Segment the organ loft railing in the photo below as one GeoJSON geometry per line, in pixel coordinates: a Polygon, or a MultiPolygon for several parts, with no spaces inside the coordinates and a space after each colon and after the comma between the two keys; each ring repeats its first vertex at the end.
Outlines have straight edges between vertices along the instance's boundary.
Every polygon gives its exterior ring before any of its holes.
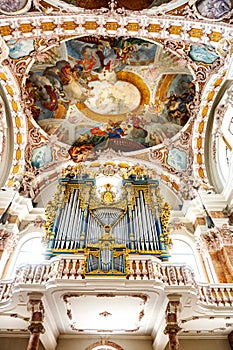
{"type": "Polygon", "coordinates": [[[153,255],[165,261],[169,255],[169,248],[171,244],[169,236],[168,222],[170,214],[169,205],[163,202],[159,190],[159,182],[151,177],[145,170],[138,166],[122,166],[109,162],[97,171],[81,165],[70,166],[63,170],[63,176],[60,180],[53,200],[48,202],[46,209],[45,239],[47,243],[47,250],[46,254],[48,258],[61,254],[84,254],[83,274],[98,274],[127,275],[128,256],[132,254],[153,255]]]}

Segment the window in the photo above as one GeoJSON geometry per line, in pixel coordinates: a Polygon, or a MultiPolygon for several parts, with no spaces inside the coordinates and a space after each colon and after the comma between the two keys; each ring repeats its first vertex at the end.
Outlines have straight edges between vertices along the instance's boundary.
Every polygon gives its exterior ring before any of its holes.
{"type": "Polygon", "coordinates": [[[116,343],[105,340],[104,340],[97,342],[93,344],[84,350],[123,350],[123,348],[117,344],[116,343]]]}
{"type": "Polygon", "coordinates": [[[196,257],[192,248],[188,243],[182,240],[178,239],[173,239],[173,246],[171,252],[170,250],[171,257],[169,258],[169,262],[174,263],[184,264],[190,266],[194,272],[196,278],[200,280],[200,272],[196,257]]]}
{"type": "Polygon", "coordinates": [[[30,233],[23,237],[19,242],[11,263],[11,265],[8,274],[8,278],[12,277],[15,273],[16,270],[19,265],[24,264],[38,264],[44,261],[45,246],[44,246],[42,242],[41,233],[30,233]]]}
{"type": "Polygon", "coordinates": [[[111,346],[101,345],[96,347],[95,347],[91,350],[116,350],[116,348],[111,346]]]}
{"type": "Polygon", "coordinates": [[[17,266],[23,263],[36,264],[40,263],[44,260],[44,256],[43,254],[45,250],[45,248],[42,244],[41,239],[41,237],[35,237],[37,238],[32,238],[28,240],[22,245],[15,264],[17,266]]]}

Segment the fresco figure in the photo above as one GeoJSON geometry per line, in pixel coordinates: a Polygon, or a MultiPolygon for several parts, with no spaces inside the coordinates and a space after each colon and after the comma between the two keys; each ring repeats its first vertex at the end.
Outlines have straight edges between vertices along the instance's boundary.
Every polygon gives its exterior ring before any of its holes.
{"type": "Polygon", "coordinates": [[[66,44],[68,57],[72,58],[72,62],[63,59],[58,61],[55,66],[45,66],[44,71],[31,71],[27,83],[27,87],[30,99],[34,99],[34,104],[32,108],[32,113],[37,122],[52,118],[59,119],[66,118],[67,111],[70,105],[87,101],[92,95],[93,86],[90,83],[93,78],[96,74],[99,81],[105,80],[114,85],[117,80],[116,72],[122,69],[126,65],[130,65],[132,60],[139,66],[142,58],[144,65],[147,59],[149,63],[154,57],[157,45],[135,38],[127,39],[116,39],[112,46],[108,40],[101,40],[96,44],[87,43],[77,39],[70,40],[66,44]]]}
{"type": "Polygon", "coordinates": [[[78,39],[71,40],[66,43],[68,55],[72,57],[76,62],[76,64],[82,67],[84,71],[93,71],[100,74],[104,68],[107,70],[114,69],[117,71],[121,70],[127,65],[134,61],[140,64],[140,61],[153,62],[154,57],[157,45],[149,43],[141,39],[133,38],[126,39],[120,38],[115,40],[112,45],[108,40],[101,40],[96,44],[85,43],[78,39]]]}
{"type": "Polygon", "coordinates": [[[182,171],[187,169],[187,154],[185,151],[178,149],[180,148],[173,147],[168,153],[167,160],[167,164],[173,167],[174,169],[178,171],[182,171]]]}
{"type": "Polygon", "coordinates": [[[209,46],[203,47],[204,46],[195,45],[191,45],[189,53],[189,55],[193,61],[202,62],[208,64],[212,64],[215,60],[219,58],[219,55],[215,52],[213,47],[209,46]]]}
{"type": "Polygon", "coordinates": [[[63,86],[63,91],[66,97],[66,98],[70,100],[71,104],[73,104],[77,102],[82,102],[86,100],[88,96],[88,92],[86,88],[80,84],[79,80],[80,74],[79,76],[80,70],[75,68],[73,70],[70,63],[65,61],[60,61],[55,65],[60,68],[59,75],[61,78],[63,86]]]}
{"type": "MultiPolygon", "coordinates": [[[[103,123],[97,126],[92,128],[85,138],[85,145],[90,146],[90,150],[101,143],[109,139],[114,141],[114,139],[125,138],[146,147],[150,147],[155,146],[172,137],[184,126],[190,117],[189,104],[193,99],[195,94],[195,87],[191,80],[191,75],[178,75],[173,81],[167,93],[167,97],[162,101],[157,101],[155,108],[147,109],[149,111],[143,110],[138,114],[131,112],[127,113],[125,120],[114,121],[109,119],[107,123],[103,123]]],[[[72,158],[74,148],[75,150],[75,157],[74,162],[77,158],[83,160],[84,159],[83,150],[83,135],[77,139],[75,143],[71,148],[70,154],[72,158]],[[82,153],[79,158],[77,156],[79,149],[82,153]]],[[[84,155],[88,155],[87,151],[84,155]]]]}
{"type": "Polygon", "coordinates": [[[133,125],[129,130],[128,135],[128,139],[129,139],[138,143],[145,145],[146,141],[146,138],[148,134],[147,130],[146,130],[142,127],[138,125],[138,126],[133,125]]]}
{"type": "Polygon", "coordinates": [[[53,160],[52,152],[51,148],[47,145],[42,145],[44,146],[34,148],[32,151],[32,155],[31,162],[32,166],[38,169],[44,166],[53,160]]]}
{"type": "Polygon", "coordinates": [[[7,44],[9,48],[9,56],[14,59],[15,59],[27,56],[32,52],[35,50],[34,45],[34,39],[28,39],[26,40],[11,40],[7,42],[7,44]]]}
{"type": "Polygon", "coordinates": [[[185,125],[189,118],[189,114],[188,105],[193,99],[194,97],[194,93],[193,84],[191,83],[187,92],[185,92],[179,96],[172,91],[171,90],[170,95],[164,103],[167,111],[168,117],[168,121],[175,123],[173,124],[185,125]]]}
{"type": "Polygon", "coordinates": [[[83,102],[88,98],[91,88],[88,87],[87,80],[88,77],[83,75],[82,70],[76,67],[72,67],[68,61],[62,60],[57,62],[55,66],[46,67],[42,74],[39,72],[31,72],[27,81],[27,87],[30,96],[34,99],[37,109],[34,108],[34,116],[37,121],[51,118],[64,118],[68,109],[68,105],[78,102],[83,102]],[[47,111],[54,112],[60,110],[58,113],[50,113],[47,111]]]}
{"type": "Polygon", "coordinates": [[[93,131],[92,135],[86,134],[88,133],[80,135],[76,142],[74,143],[68,151],[73,161],[77,162],[81,162],[85,160],[93,149],[94,149],[94,147],[106,141],[107,137],[107,135],[96,132],[93,131]]]}
{"type": "Polygon", "coordinates": [[[232,1],[230,0],[201,0],[197,2],[197,8],[200,14],[204,17],[211,19],[219,19],[227,15],[232,9],[232,1]]]}

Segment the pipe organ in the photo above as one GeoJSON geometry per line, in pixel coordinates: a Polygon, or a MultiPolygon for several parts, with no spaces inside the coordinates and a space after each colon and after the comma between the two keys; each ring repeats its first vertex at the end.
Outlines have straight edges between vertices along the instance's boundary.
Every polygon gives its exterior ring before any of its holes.
{"type": "Polygon", "coordinates": [[[63,176],[60,180],[54,198],[47,204],[46,211],[45,237],[47,244],[47,256],[51,257],[60,254],[85,254],[85,274],[126,274],[126,259],[129,254],[146,254],[153,255],[166,260],[171,242],[169,236],[168,222],[170,213],[168,204],[163,202],[159,190],[159,183],[139,167],[130,167],[111,171],[108,163],[108,171],[99,171],[95,173],[83,165],[70,166],[63,170],[63,176]]]}

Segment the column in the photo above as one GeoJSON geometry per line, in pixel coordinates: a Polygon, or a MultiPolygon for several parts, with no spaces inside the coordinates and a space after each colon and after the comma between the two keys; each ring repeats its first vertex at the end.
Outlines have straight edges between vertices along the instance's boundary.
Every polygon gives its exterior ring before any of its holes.
{"type": "Polygon", "coordinates": [[[8,231],[4,228],[0,228],[0,278],[2,278],[2,274],[3,276],[5,270],[6,270],[10,260],[12,252],[13,252],[15,247],[17,243],[16,235],[12,232],[8,231]]]}
{"type": "Polygon", "coordinates": [[[41,293],[30,293],[29,296],[28,306],[28,310],[31,314],[29,327],[28,328],[30,332],[30,336],[27,348],[27,350],[38,350],[39,346],[39,342],[40,334],[43,334],[45,330],[44,329],[43,325],[44,313],[44,309],[43,304],[41,299],[42,299],[43,294],[41,293]]]}
{"type": "Polygon", "coordinates": [[[169,346],[170,350],[180,350],[180,346],[178,336],[177,334],[181,329],[178,324],[178,313],[181,305],[180,302],[180,295],[168,295],[169,302],[168,303],[166,311],[166,322],[167,324],[164,331],[165,334],[168,334],[169,338],[169,346]]]}
{"type": "Polygon", "coordinates": [[[228,339],[229,343],[231,348],[231,350],[233,350],[233,330],[230,334],[229,332],[228,339]]]}

